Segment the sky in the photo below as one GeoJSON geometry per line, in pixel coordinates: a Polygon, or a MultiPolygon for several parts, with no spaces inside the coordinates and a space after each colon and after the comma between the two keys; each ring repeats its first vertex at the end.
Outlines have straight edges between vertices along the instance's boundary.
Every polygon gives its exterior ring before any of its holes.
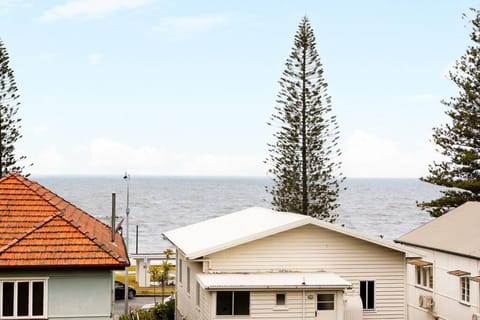
{"type": "Polygon", "coordinates": [[[34,165],[26,170],[34,175],[53,174],[122,174],[126,171],[133,175],[258,176],[266,176],[267,143],[273,142],[273,130],[266,124],[274,111],[279,79],[293,44],[293,38],[302,17],[306,15],[311,21],[332,99],[332,112],[339,122],[342,171],[346,177],[379,177],[416,178],[428,174],[428,165],[440,158],[431,140],[432,128],[448,121],[441,100],[455,96],[458,90],[448,78],[448,71],[469,45],[471,26],[461,15],[478,5],[478,1],[457,0],[393,1],[285,1],[215,0],[211,1],[129,0],[62,0],[56,1],[0,0],[0,38],[7,48],[19,90],[22,139],[17,142],[17,151],[34,165]]]}

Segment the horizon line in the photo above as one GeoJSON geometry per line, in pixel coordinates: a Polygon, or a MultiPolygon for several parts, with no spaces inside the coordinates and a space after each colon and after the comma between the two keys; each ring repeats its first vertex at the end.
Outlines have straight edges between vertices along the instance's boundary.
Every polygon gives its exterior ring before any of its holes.
{"type": "MultiPolygon", "coordinates": [[[[143,178],[148,177],[171,178],[245,178],[247,179],[251,178],[260,179],[274,179],[266,175],[223,175],[181,174],[167,174],[145,173],[134,174],[128,173],[132,177],[136,177],[143,178]]],[[[37,177],[116,177],[117,174],[107,173],[106,174],[100,173],[31,173],[30,176],[37,177]]],[[[348,177],[345,177],[345,179],[399,179],[411,180],[413,179],[421,181],[419,177],[406,177],[384,176],[352,176],[348,177]]],[[[119,174],[117,175],[122,178],[125,174],[119,174]]]]}

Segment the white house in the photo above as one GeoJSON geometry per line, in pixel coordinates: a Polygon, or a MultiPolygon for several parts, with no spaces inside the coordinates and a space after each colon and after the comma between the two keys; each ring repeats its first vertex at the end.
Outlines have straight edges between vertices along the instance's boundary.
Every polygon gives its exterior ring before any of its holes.
{"type": "MultiPolygon", "coordinates": [[[[150,271],[150,266],[160,265],[164,262],[168,260],[169,264],[175,265],[176,258],[174,254],[168,257],[163,253],[138,253],[130,255],[131,262],[132,260],[136,266],[135,277],[135,281],[138,283],[139,287],[148,287],[152,286],[150,271]]],[[[175,274],[169,274],[169,278],[168,282],[171,283],[175,281],[175,274]]]]}
{"type": "Polygon", "coordinates": [[[414,259],[408,262],[408,319],[413,320],[440,319],[444,320],[471,319],[480,319],[480,296],[479,292],[480,272],[480,202],[468,202],[463,205],[427,223],[396,240],[396,242],[415,248],[419,248],[426,253],[424,259],[414,259]]]}
{"type": "Polygon", "coordinates": [[[378,238],[370,238],[343,227],[324,222],[307,216],[255,207],[166,232],[164,236],[177,248],[177,319],[229,319],[234,318],[251,319],[382,319],[406,320],[406,260],[410,255],[404,247],[378,238]]]}

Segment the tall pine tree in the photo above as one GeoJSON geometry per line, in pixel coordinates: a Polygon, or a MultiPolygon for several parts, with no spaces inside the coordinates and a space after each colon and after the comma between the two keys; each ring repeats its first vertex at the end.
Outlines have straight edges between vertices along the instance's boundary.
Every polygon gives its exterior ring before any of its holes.
{"type": "Polygon", "coordinates": [[[429,166],[429,175],[420,179],[426,182],[448,188],[441,191],[442,196],[435,200],[418,203],[418,206],[434,217],[440,216],[452,209],[457,207],[467,201],[480,201],[480,14],[478,10],[472,9],[474,16],[471,22],[474,27],[469,37],[473,43],[468,47],[465,54],[458,60],[449,75],[451,80],[459,87],[459,93],[457,97],[453,97],[448,101],[441,102],[448,107],[446,113],[451,122],[433,129],[433,140],[438,147],[438,151],[447,159],[441,162],[435,162],[429,166]]]}
{"type": "Polygon", "coordinates": [[[330,115],[331,111],[331,99],[327,92],[327,84],[324,78],[324,71],[316,48],[314,32],[308,19],[304,17],[301,21],[294,39],[294,45],[279,83],[281,87],[277,97],[277,106],[269,124],[277,129],[274,135],[276,142],[269,144],[269,155],[266,162],[272,166],[268,173],[273,176],[273,185],[266,188],[272,195],[272,204],[275,209],[307,215],[331,222],[335,221],[337,215],[332,211],[340,205],[336,202],[339,192],[340,184],[344,179],[339,170],[341,163],[335,162],[340,154],[337,144],[339,132],[335,116],[330,115]]]}
{"type": "Polygon", "coordinates": [[[10,172],[22,172],[25,166],[20,166],[19,162],[25,158],[25,156],[16,157],[15,152],[15,143],[22,137],[19,131],[21,119],[17,117],[18,108],[20,103],[18,101],[19,96],[17,93],[18,90],[15,82],[13,70],[9,66],[9,56],[2,40],[0,38],[0,177],[10,172]]]}

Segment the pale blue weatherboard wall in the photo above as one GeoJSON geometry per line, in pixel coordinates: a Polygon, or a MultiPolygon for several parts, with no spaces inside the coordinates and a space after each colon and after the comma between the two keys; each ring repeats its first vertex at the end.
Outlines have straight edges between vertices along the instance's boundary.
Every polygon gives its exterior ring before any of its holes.
{"type": "Polygon", "coordinates": [[[95,320],[111,319],[113,296],[113,275],[111,271],[100,271],[36,271],[0,272],[0,278],[4,279],[9,278],[25,278],[48,277],[48,319],[72,319],[95,320]]]}

